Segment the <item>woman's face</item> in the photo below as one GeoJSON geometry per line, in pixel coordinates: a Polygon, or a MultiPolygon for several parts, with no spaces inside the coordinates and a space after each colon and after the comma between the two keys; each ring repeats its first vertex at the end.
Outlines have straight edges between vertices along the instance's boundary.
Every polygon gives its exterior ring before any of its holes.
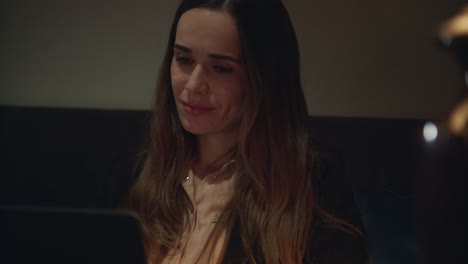
{"type": "Polygon", "coordinates": [[[245,73],[240,59],[241,55],[240,40],[235,20],[226,12],[199,8],[195,8],[184,13],[181,17],[177,26],[174,48],[174,55],[171,65],[171,83],[179,117],[183,126],[188,132],[198,135],[210,135],[237,132],[242,112],[242,107],[245,85],[245,73]]]}

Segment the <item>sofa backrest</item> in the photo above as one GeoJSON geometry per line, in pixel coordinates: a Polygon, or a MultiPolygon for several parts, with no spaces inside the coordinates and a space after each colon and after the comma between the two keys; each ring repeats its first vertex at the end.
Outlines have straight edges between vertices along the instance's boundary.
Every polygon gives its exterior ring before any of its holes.
{"type": "MultiPolygon", "coordinates": [[[[106,208],[116,206],[133,181],[132,171],[138,153],[142,150],[149,126],[149,111],[71,109],[51,108],[0,107],[0,205],[21,205],[106,208]]],[[[423,120],[414,120],[311,116],[310,120],[313,135],[320,144],[335,150],[343,161],[345,174],[350,186],[356,190],[372,187],[381,187],[400,193],[407,194],[411,192],[411,182],[417,170],[422,143],[421,135],[423,120]]]]}

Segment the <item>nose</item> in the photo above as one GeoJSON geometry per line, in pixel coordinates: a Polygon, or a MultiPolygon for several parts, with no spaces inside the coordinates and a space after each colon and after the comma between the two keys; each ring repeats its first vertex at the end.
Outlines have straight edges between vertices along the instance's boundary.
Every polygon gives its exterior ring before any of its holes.
{"type": "Polygon", "coordinates": [[[205,94],[207,93],[209,89],[208,85],[203,68],[201,65],[196,65],[189,78],[185,86],[186,89],[194,93],[199,94],[205,94]]]}

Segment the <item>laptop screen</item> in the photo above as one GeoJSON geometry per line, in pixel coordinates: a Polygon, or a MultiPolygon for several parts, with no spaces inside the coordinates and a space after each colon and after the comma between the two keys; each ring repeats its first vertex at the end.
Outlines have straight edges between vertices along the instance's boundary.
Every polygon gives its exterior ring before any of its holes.
{"type": "Polygon", "coordinates": [[[126,211],[61,209],[43,208],[0,208],[0,263],[101,263],[120,263],[145,264],[140,222],[131,212],[126,211]]]}

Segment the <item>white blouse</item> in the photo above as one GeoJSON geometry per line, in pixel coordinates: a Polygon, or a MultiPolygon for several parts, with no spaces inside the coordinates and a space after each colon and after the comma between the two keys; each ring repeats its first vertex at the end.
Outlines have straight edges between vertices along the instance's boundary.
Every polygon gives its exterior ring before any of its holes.
{"type": "MultiPolygon", "coordinates": [[[[187,264],[195,263],[199,258],[203,248],[209,237],[217,221],[220,214],[231,197],[233,190],[233,183],[235,174],[228,178],[217,179],[214,181],[208,177],[201,179],[195,176],[192,170],[190,170],[188,176],[183,184],[183,186],[194,206],[194,212],[191,219],[192,225],[181,240],[179,249],[174,249],[169,252],[168,256],[164,259],[163,264],[187,264]]],[[[227,243],[226,230],[216,242],[211,260],[201,258],[199,263],[217,263],[221,255],[224,243],[227,243]]]]}

